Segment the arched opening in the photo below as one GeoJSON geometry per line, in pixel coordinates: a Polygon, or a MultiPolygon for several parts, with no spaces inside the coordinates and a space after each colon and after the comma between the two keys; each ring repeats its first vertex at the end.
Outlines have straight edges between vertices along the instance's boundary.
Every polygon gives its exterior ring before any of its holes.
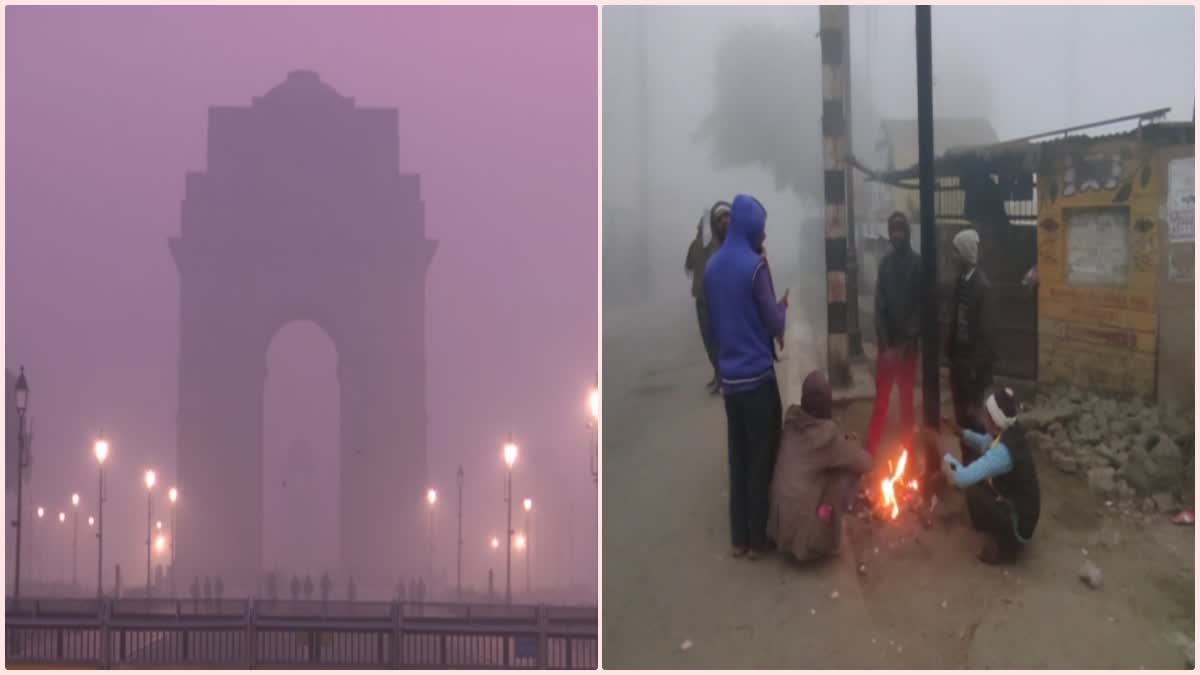
{"type": "Polygon", "coordinates": [[[339,523],[340,505],[340,386],[337,374],[338,355],[331,337],[313,321],[294,321],[284,325],[270,341],[266,354],[267,376],[264,391],[263,448],[263,518],[262,563],[265,571],[275,571],[285,579],[294,574],[303,579],[307,573],[316,581],[325,570],[334,574],[341,564],[339,523]]]}

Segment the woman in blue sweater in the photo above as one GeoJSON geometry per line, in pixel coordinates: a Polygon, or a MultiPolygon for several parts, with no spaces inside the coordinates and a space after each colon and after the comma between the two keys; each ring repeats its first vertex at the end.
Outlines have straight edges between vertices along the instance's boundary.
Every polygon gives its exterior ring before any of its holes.
{"type": "Polygon", "coordinates": [[[1005,388],[987,398],[985,422],[987,433],[981,434],[968,430],[962,432],[964,443],[980,454],[979,458],[965,466],[950,454],[944,456],[943,469],[951,483],[965,491],[969,516],[975,529],[988,535],[988,540],[979,556],[980,560],[989,564],[1013,562],[1022,548],[1033,537],[1040,511],[1040,493],[1035,463],[1023,430],[1017,420],[1018,404],[1011,389],[1005,388]]]}

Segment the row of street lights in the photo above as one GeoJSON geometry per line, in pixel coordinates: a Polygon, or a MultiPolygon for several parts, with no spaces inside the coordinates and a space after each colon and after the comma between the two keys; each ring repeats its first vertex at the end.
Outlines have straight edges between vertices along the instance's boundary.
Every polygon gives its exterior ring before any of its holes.
{"type": "MultiPolygon", "coordinates": [[[[18,444],[18,466],[16,519],[12,524],[16,530],[16,545],[13,600],[19,600],[20,596],[23,513],[23,494],[24,470],[29,466],[28,445],[28,434],[25,419],[28,408],[30,388],[22,365],[14,389],[14,405],[18,418],[17,440],[18,444]]],[[[104,476],[104,466],[110,451],[109,443],[102,432],[92,447],[98,466],[97,517],[88,516],[88,527],[97,526],[98,551],[97,556],[97,597],[103,597],[103,505],[106,500],[104,476]]],[[[155,544],[161,553],[165,548],[165,537],[161,534],[162,524],[158,523],[159,534],[156,541],[152,530],[152,491],[157,481],[156,473],[150,469],[144,474],[148,493],[147,532],[147,598],[151,591],[151,547],[155,544]]],[[[70,498],[73,513],[72,544],[72,586],[77,585],[78,541],[78,526],[80,499],[79,493],[73,493],[70,498]]],[[[171,566],[173,572],[174,565],[175,505],[178,498],[178,490],[173,486],[168,493],[172,508],[172,521],[171,566]]],[[[40,506],[35,510],[39,521],[45,516],[45,508],[40,506]]],[[[59,511],[58,523],[66,523],[66,513],[59,511]]]]}
{"type": "MultiPolygon", "coordinates": [[[[23,499],[23,471],[29,464],[25,415],[28,407],[29,387],[22,365],[15,387],[15,405],[18,416],[18,446],[17,517],[13,524],[16,529],[16,544],[14,588],[14,600],[20,599],[21,546],[23,499]]],[[[520,450],[510,434],[502,452],[507,471],[505,498],[507,522],[505,603],[511,604],[511,558],[514,542],[522,552],[528,545],[528,534],[516,535],[512,527],[512,473],[520,450]]],[[[88,516],[88,526],[97,525],[98,552],[97,557],[97,597],[103,597],[103,506],[108,497],[105,492],[104,467],[110,452],[110,445],[102,432],[92,448],[98,465],[97,517],[88,516]]],[[[152,548],[157,548],[160,554],[166,549],[161,520],[157,522],[158,536],[154,537],[153,491],[157,483],[157,473],[151,468],[144,473],[144,481],[147,491],[146,574],[146,595],[151,595],[152,548]]],[[[179,494],[176,487],[171,487],[167,494],[171,504],[170,573],[171,592],[174,597],[175,573],[176,504],[179,494]]],[[[457,471],[458,501],[458,551],[457,590],[461,595],[462,521],[462,499],[463,473],[461,465],[457,471]]],[[[429,511],[430,580],[433,581],[434,561],[434,510],[438,497],[436,489],[430,488],[426,495],[429,511]]],[[[77,582],[77,547],[79,494],[73,493],[71,499],[74,515],[72,553],[72,586],[77,582]]],[[[588,397],[592,419],[589,427],[598,428],[600,405],[598,389],[593,389],[588,397]]],[[[529,533],[533,500],[527,497],[523,502],[525,517],[525,532],[529,533]]],[[[530,554],[526,554],[526,593],[530,588],[530,554]]],[[[593,480],[597,478],[595,450],[593,451],[592,466],[593,480]]],[[[44,507],[37,507],[38,520],[44,516],[44,507]]],[[[65,523],[65,512],[59,512],[59,523],[65,523]]],[[[492,549],[498,548],[498,538],[492,537],[492,549]]]]}

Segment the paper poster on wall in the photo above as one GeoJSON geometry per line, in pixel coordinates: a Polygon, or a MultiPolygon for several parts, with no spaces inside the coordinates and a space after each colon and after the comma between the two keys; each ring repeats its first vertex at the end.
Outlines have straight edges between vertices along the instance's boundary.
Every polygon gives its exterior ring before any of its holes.
{"type": "Polygon", "coordinates": [[[1169,246],[1168,267],[1168,276],[1170,282],[1194,282],[1194,264],[1195,250],[1193,244],[1187,243],[1169,246]]]}
{"type": "Polygon", "coordinates": [[[1168,190],[1167,213],[1169,239],[1170,243],[1194,241],[1194,159],[1189,157],[1169,161],[1168,169],[1168,190]]]}
{"type": "Polygon", "coordinates": [[[1123,286],[1128,280],[1130,259],[1129,240],[1129,213],[1126,207],[1090,208],[1072,209],[1067,212],[1067,282],[1074,286],[1123,286]]]}

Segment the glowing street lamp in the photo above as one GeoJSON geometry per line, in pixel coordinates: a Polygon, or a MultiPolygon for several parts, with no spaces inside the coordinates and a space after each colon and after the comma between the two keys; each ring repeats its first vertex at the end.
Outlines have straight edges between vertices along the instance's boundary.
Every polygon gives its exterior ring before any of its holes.
{"type": "Polygon", "coordinates": [[[506,604],[511,606],[511,554],[513,533],[512,524],[512,470],[519,453],[518,446],[513,442],[511,432],[508,441],[503,448],[503,457],[508,468],[506,494],[505,498],[507,518],[506,541],[506,604]]]}
{"type": "Polygon", "coordinates": [[[97,513],[98,529],[97,534],[98,544],[97,567],[97,598],[103,598],[102,580],[103,576],[103,505],[106,497],[104,489],[104,465],[109,453],[109,444],[102,431],[93,448],[94,454],[98,462],[99,474],[97,513]]]}
{"type": "Polygon", "coordinates": [[[146,597],[151,598],[151,581],[152,529],[152,501],[153,489],[156,483],[156,474],[154,470],[147,470],[144,475],[144,479],[147,490],[147,527],[146,550],[146,597]]]}
{"type": "Polygon", "coordinates": [[[89,527],[93,527],[95,523],[95,519],[93,516],[89,516],[88,519],[88,525],[89,527]]]}
{"type": "Polygon", "coordinates": [[[435,556],[434,546],[435,544],[434,518],[435,508],[438,496],[436,489],[431,488],[427,490],[426,499],[428,506],[428,531],[429,565],[428,576],[430,589],[433,590],[434,580],[435,556]]]}
{"type": "Polygon", "coordinates": [[[161,555],[165,551],[166,545],[166,539],[164,535],[160,534],[155,538],[155,551],[161,555]]]}
{"type": "Polygon", "coordinates": [[[526,538],[524,534],[517,534],[514,541],[514,544],[518,551],[522,551],[526,548],[526,538]]]}
{"type": "Polygon", "coordinates": [[[499,545],[499,541],[498,537],[493,536],[490,541],[490,545],[493,550],[498,549],[499,545]]]}
{"type": "MultiPolygon", "coordinates": [[[[531,533],[531,513],[533,506],[533,499],[526,497],[523,502],[523,506],[525,513],[525,533],[531,533]]],[[[530,550],[526,556],[525,560],[526,574],[526,586],[525,590],[528,595],[531,589],[531,572],[532,550],[530,550]]]]}

